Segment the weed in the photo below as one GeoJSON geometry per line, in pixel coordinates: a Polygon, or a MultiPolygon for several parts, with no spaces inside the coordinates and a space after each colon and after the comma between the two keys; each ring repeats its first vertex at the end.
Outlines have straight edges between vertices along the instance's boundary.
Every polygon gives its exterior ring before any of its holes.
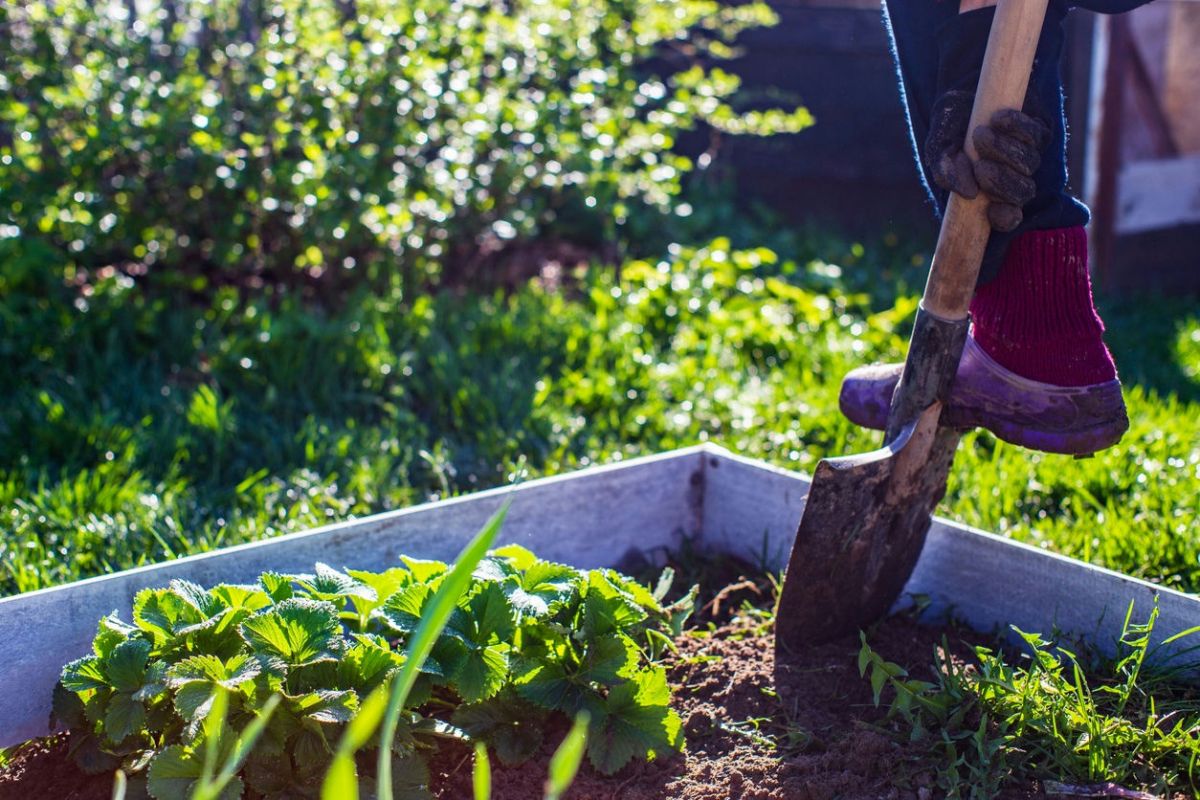
{"type": "MultiPolygon", "coordinates": [[[[1080,656],[1037,635],[1014,629],[1024,648],[1022,663],[1015,666],[1000,652],[983,646],[975,648],[977,664],[956,665],[945,646],[936,655],[932,681],[913,679],[902,666],[886,661],[871,649],[864,634],[859,659],[860,672],[870,680],[876,705],[883,703],[887,691],[887,718],[899,721],[898,731],[913,741],[925,742],[939,763],[938,785],[952,797],[986,798],[994,796],[1002,782],[1013,776],[1085,784],[1108,783],[1159,793],[1186,788],[1200,797],[1196,764],[1200,758],[1200,703],[1196,689],[1180,679],[1195,666],[1183,666],[1178,658],[1157,658],[1151,639],[1158,613],[1156,607],[1145,622],[1133,622],[1131,605],[1115,657],[1080,656]]],[[[1196,632],[1188,631],[1173,637],[1175,641],[1196,632]]]]}

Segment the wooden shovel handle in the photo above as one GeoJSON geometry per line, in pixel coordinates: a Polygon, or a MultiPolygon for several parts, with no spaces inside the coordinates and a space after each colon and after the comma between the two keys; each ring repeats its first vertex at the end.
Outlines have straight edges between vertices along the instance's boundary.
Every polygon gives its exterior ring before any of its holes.
{"type": "MultiPolygon", "coordinates": [[[[998,0],[964,148],[973,161],[978,158],[972,139],[972,131],[989,121],[996,111],[1006,108],[1022,108],[1049,0],[998,0]]],[[[981,191],[973,200],[951,193],[943,220],[922,303],[927,311],[945,320],[960,320],[967,316],[991,228],[987,216],[988,200],[981,191]]]]}

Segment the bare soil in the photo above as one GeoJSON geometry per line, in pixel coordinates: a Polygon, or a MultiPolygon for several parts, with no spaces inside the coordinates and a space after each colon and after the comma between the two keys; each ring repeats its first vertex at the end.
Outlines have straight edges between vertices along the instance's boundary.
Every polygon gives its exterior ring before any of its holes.
{"type": "MultiPolygon", "coordinates": [[[[941,796],[917,746],[902,743],[885,731],[881,713],[871,702],[870,686],[858,674],[856,660],[859,644],[856,637],[810,650],[780,666],[775,665],[772,636],[755,619],[736,619],[710,633],[685,635],[668,664],[677,708],[685,723],[687,753],[670,759],[632,765],[613,777],[601,776],[585,764],[567,796],[568,800],[932,800],[941,796]]],[[[0,773],[0,799],[60,798],[64,800],[107,800],[111,795],[111,778],[82,775],[66,758],[64,736],[29,744],[0,773]]],[[[913,675],[927,678],[935,650],[946,636],[953,657],[970,658],[970,647],[957,630],[923,627],[895,617],[881,624],[870,636],[872,647],[887,659],[908,667],[913,675]]],[[[493,762],[493,800],[536,800],[540,797],[549,757],[566,727],[550,731],[543,752],[531,762],[512,768],[493,762]]],[[[471,760],[465,747],[443,746],[432,762],[434,791],[439,800],[468,800],[471,796],[471,760]]],[[[1008,787],[1002,800],[1044,797],[1035,783],[1008,787]]]]}

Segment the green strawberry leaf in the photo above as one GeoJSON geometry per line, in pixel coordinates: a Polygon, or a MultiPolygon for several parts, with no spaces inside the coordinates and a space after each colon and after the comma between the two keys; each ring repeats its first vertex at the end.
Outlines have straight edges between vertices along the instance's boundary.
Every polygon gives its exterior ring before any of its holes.
{"type": "Polygon", "coordinates": [[[69,689],[60,681],[55,685],[52,696],[51,719],[51,728],[60,727],[70,730],[81,730],[86,724],[86,719],[84,713],[84,704],[77,693],[69,689]]]}
{"type": "Polygon", "coordinates": [[[133,610],[134,621],[137,627],[151,634],[156,648],[160,649],[171,643],[186,628],[201,623],[203,619],[197,610],[182,599],[178,594],[167,589],[144,589],[136,595],[133,610]]]}
{"type": "Polygon", "coordinates": [[[661,605],[654,592],[648,589],[639,582],[614,570],[609,569],[602,572],[610,583],[639,607],[650,612],[661,612],[661,605]]]}
{"type": "Polygon", "coordinates": [[[635,642],[624,634],[615,633],[604,637],[589,641],[586,646],[579,678],[583,680],[611,684],[616,684],[632,676],[636,670],[640,659],[640,652],[635,642]]]}
{"type": "Polygon", "coordinates": [[[637,603],[611,583],[600,570],[593,570],[589,574],[583,609],[583,634],[588,640],[604,636],[635,626],[646,619],[647,613],[637,603]]]}
{"type": "Polygon", "coordinates": [[[224,607],[219,600],[202,587],[192,582],[180,579],[173,579],[169,585],[169,591],[173,593],[194,610],[203,618],[208,618],[220,612],[224,607]]]}
{"type": "Polygon", "coordinates": [[[114,648],[106,661],[104,669],[109,683],[118,692],[133,692],[141,688],[145,680],[147,663],[149,659],[151,648],[150,643],[142,639],[130,639],[120,643],[114,648]]]}
{"type": "Polygon", "coordinates": [[[311,599],[334,601],[342,598],[353,597],[372,602],[377,601],[378,597],[374,589],[350,576],[322,563],[317,563],[315,567],[315,575],[294,575],[290,577],[311,599]]]}
{"type": "Polygon", "coordinates": [[[246,682],[254,679],[261,671],[261,664],[248,654],[240,654],[227,662],[208,654],[191,657],[171,667],[166,679],[168,686],[176,690],[175,705],[181,717],[189,723],[196,723],[206,718],[220,689],[236,689],[246,682]]]}
{"type": "Polygon", "coordinates": [[[279,659],[293,667],[305,665],[336,658],[340,640],[341,627],[334,606],[327,602],[293,598],[287,600],[244,621],[241,625],[242,636],[256,653],[279,659]]]}
{"type": "Polygon", "coordinates": [[[289,578],[278,573],[268,571],[260,574],[259,583],[263,590],[273,602],[278,603],[294,597],[294,590],[289,578]]]}
{"type": "Polygon", "coordinates": [[[514,544],[510,544],[502,547],[493,549],[489,554],[492,558],[499,558],[507,560],[515,570],[524,572],[540,561],[533,552],[522,546],[514,544]]]}
{"type": "MultiPolygon", "coordinates": [[[[151,760],[147,776],[147,787],[150,794],[156,800],[190,800],[203,770],[203,762],[202,755],[180,745],[173,745],[164,749],[151,760]]],[[[220,794],[218,800],[238,800],[242,797],[244,788],[240,779],[235,776],[220,794]]]]}
{"type": "Polygon", "coordinates": [[[403,655],[393,651],[384,638],[365,635],[357,635],[355,644],[345,650],[339,661],[337,680],[339,685],[351,687],[363,695],[368,694],[381,683],[397,668],[403,663],[403,655]]]}
{"type": "Polygon", "coordinates": [[[474,581],[502,583],[516,577],[516,571],[507,560],[489,557],[481,560],[471,575],[474,581]]]}
{"type": "Polygon", "coordinates": [[[468,644],[477,647],[488,645],[496,641],[506,641],[511,639],[514,631],[514,615],[512,607],[500,585],[492,583],[486,585],[467,600],[465,608],[461,606],[454,611],[446,627],[446,633],[468,644]]]}
{"type": "Polygon", "coordinates": [[[412,583],[392,594],[381,607],[373,611],[372,618],[382,623],[390,632],[405,636],[411,635],[418,626],[425,607],[432,597],[433,591],[428,584],[412,583]]]}
{"type": "Polygon", "coordinates": [[[440,561],[411,558],[407,556],[401,556],[400,560],[407,567],[415,581],[422,583],[426,583],[446,573],[449,568],[447,564],[440,561]]]}
{"type": "Polygon", "coordinates": [[[375,594],[375,599],[369,600],[362,596],[352,596],[351,599],[358,613],[364,616],[368,616],[396,592],[411,580],[411,573],[403,567],[395,567],[380,573],[347,569],[347,574],[362,584],[371,588],[375,594]]]}
{"type": "Polygon", "coordinates": [[[682,724],[677,714],[669,707],[670,693],[665,672],[660,666],[640,672],[632,679],[613,688],[605,700],[603,714],[594,717],[588,748],[589,759],[596,769],[605,774],[612,774],[621,769],[634,755],[652,759],[661,754],[678,751],[682,746],[682,724]]]}
{"type": "Polygon", "coordinates": [[[518,582],[505,586],[505,592],[510,602],[520,617],[540,617],[545,616],[556,610],[563,604],[568,602],[576,595],[581,575],[579,571],[571,567],[550,562],[537,562],[529,567],[519,578],[518,582]]]}
{"type": "Polygon", "coordinates": [[[508,645],[495,645],[468,652],[451,677],[458,692],[464,701],[470,703],[485,700],[495,695],[503,686],[508,674],[508,645]]]}
{"type": "Polygon", "coordinates": [[[505,691],[483,703],[462,705],[453,714],[452,721],[472,738],[489,744],[502,762],[510,766],[524,762],[537,753],[543,742],[546,712],[523,702],[510,691],[505,691]]]}
{"type": "Polygon", "coordinates": [[[543,708],[572,713],[580,707],[582,702],[582,689],[571,680],[562,664],[550,662],[534,662],[524,668],[514,681],[517,693],[523,698],[543,708]]]}
{"type": "Polygon", "coordinates": [[[108,657],[116,646],[129,638],[137,632],[137,628],[121,621],[115,611],[100,620],[97,635],[93,641],[93,651],[95,655],[103,659],[108,657]]]}
{"type": "Polygon", "coordinates": [[[116,744],[141,731],[145,722],[145,709],[142,703],[133,699],[130,693],[124,692],[117,692],[110,698],[104,718],[103,724],[106,737],[116,744]]]}
{"type": "Polygon", "coordinates": [[[74,660],[64,666],[61,675],[61,683],[68,690],[78,693],[109,688],[109,684],[100,658],[93,655],[74,660]]]}
{"type": "Polygon", "coordinates": [[[288,698],[293,711],[297,716],[308,718],[321,723],[333,724],[349,722],[359,707],[358,696],[353,690],[336,691],[332,690],[321,690],[298,697],[288,698]]]}

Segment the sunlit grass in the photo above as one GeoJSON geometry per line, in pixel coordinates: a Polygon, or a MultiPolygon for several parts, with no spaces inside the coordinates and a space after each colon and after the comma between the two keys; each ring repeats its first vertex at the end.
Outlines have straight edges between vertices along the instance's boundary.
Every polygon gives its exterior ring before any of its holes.
{"type": "MultiPolygon", "coordinates": [[[[772,250],[737,250],[725,242],[624,266],[619,286],[605,269],[563,294],[529,287],[507,296],[438,295],[404,305],[368,296],[350,297],[334,312],[219,293],[210,303],[168,302],[119,285],[99,287],[82,313],[65,291],[53,300],[11,295],[0,302],[0,562],[0,592],[9,594],[503,483],[513,479],[710,440],[791,468],[810,471],[821,456],[873,448],[879,435],[856,429],[838,414],[836,400],[841,375],[857,364],[901,355],[913,309],[913,250],[897,244],[853,248],[843,242],[775,234],[772,250]]],[[[1196,380],[1200,313],[1181,300],[1156,299],[1108,308],[1109,334],[1126,384],[1132,427],[1122,444],[1087,461],[1029,453],[977,432],[964,440],[940,514],[1186,590],[1200,589],[1200,381],[1196,380]]]]}

